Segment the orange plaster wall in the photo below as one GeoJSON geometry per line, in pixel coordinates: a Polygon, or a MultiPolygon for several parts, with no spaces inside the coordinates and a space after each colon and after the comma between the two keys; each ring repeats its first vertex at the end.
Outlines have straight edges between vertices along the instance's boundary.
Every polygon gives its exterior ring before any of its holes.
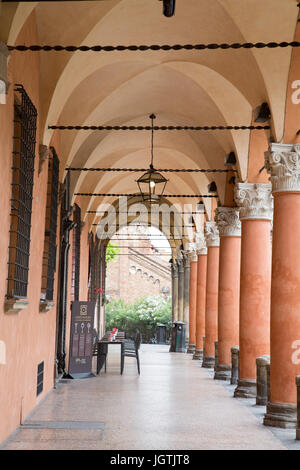
{"type": "MultiPolygon", "coordinates": [[[[5,342],[6,348],[6,364],[0,364],[0,442],[6,439],[26,417],[37,404],[53,386],[53,381],[56,313],[54,308],[46,313],[39,313],[39,306],[41,287],[41,275],[44,238],[47,180],[48,167],[45,162],[42,173],[38,175],[39,158],[38,153],[39,139],[39,127],[37,131],[37,138],[32,212],[31,244],[30,249],[28,295],[29,305],[27,309],[15,314],[4,313],[4,306],[6,287],[10,218],[11,178],[13,121],[13,83],[22,83],[24,87],[40,114],[39,91],[39,54],[35,52],[23,54],[12,53],[9,65],[9,79],[11,83],[6,105],[0,105],[0,147],[1,169],[0,175],[1,195],[0,256],[0,340],[5,342]],[[36,394],[37,366],[41,361],[45,361],[44,384],[44,389],[37,399],[36,394]]],[[[28,19],[18,38],[17,43],[38,43],[38,38],[34,12],[28,19]]]]}

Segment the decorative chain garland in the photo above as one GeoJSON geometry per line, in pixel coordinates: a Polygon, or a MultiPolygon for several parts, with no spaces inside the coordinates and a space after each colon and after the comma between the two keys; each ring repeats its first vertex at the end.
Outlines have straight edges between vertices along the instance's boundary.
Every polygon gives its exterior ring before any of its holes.
{"type": "Polygon", "coordinates": [[[255,48],[259,49],[266,48],[275,48],[298,47],[300,46],[300,42],[294,41],[290,42],[270,42],[266,43],[262,42],[253,43],[249,42],[245,43],[223,43],[219,44],[215,43],[205,44],[189,44],[181,45],[177,44],[173,45],[133,45],[125,46],[121,45],[115,46],[100,46],[102,45],[88,46],[84,45],[80,46],[74,46],[72,45],[68,46],[56,45],[52,46],[48,45],[32,45],[28,46],[22,45],[7,45],[8,49],[12,51],[15,50],[23,52],[26,51],[63,51],[72,52],[79,51],[83,52],[90,51],[98,52],[127,51],[157,51],[161,50],[165,51],[192,50],[215,50],[219,49],[223,50],[234,49],[232,50],[243,49],[248,49],[255,48]]]}
{"type": "MultiPolygon", "coordinates": [[[[106,197],[104,196],[111,197],[119,197],[123,196],[132,197],[138,197],[141,195],[134,193],[130,194],[110,193],[76,193],[73,195],[78,196],[87,196],[91,197],[93,196],[97,196],[106,197]]],[[[217,195],[171,195],[163,194],[162,197],[167,198],[178,198],[176,197],[185,198],[216,198],[219,196],[217,195]]]]}
{"type": "MultiPolygon", "coordinates": [[[[226,173],[237,172],[237,169],[156,169],[156,171],[161,172],[186,173],[226,173]]],[[[70,167],[65,169],[68,171],[79,171],[90,172],[88,171],[95,172],[144,172],[148,171],[147,169],[129,168],[74,168],[70,167]]]]}
{"type": "MultiPolygon", "coordinates": [[[[233,126],[231,125],[225,126],[219,125],[221,126],[154,126],[154,130],[168,131],[179,130],[203,131],[218,130],[266,130],[270,129],[270,125],[260,126],[261,125],[253,126],[254,125],[248,126],[243,125],[241,126],[233,126]]],[[[49,125],[47,129],[56,130],[96,130],[100,131],[104,130],[113,131],[111,130],[122,131],[151,131],[153,127],[149,126],[98,126],[92,125],[88,126],[74,125],[49,125]]]]}

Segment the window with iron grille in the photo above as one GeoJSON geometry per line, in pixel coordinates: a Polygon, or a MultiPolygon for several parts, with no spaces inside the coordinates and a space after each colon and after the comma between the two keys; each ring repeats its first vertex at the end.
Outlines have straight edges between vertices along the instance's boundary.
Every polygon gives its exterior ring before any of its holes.
{"type": "Polygon", "coordinates": [[[42,280],[41,299],[52,301],[54,296],[54,278],[56,267],[56,248],[57,226],[58,200],[58,189],[59,167],[59,161],[55,149],[52,147],[50,148],[52,156],[49,157],[48,168],[47,200],[44,247],[42,273],[42,280]]]}
{"type": "Polygon", "coordinates": [[[38,396],[43,390],[44,372],[44,361],[39,364],[38,363],[37,372],[37,390],[36,395],[38,396]]]}
{"type": "Polygon", "coordinates": [[[13,154],[12,178],[11,219],[9,249],[7,297],[27,298],[27,292],[30,248],[31,217],[32,209],[32,198],[34,174],[34,166],[36,139],[36,133],[37,111],[22,85],[15,85],[14,119],[13,154]]]}
{"type": "Polygon", "coordinates": [[[76,226],[73,232],[72,255],[72,300],[77,301],[79,300],[79,295],[80,273],[80,252],[81,230],[81,210],[79,206],[75,203],[75,209],[73,215],[73,219],[76,224],[76,226]]]}

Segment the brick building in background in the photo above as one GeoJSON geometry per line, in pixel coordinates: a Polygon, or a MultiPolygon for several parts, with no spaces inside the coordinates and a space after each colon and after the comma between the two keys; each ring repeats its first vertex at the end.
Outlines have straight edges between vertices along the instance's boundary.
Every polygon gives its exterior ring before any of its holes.
{"type": "MultiPolygon", "coordinates": [[[[120,255],[108,263],[106,275],[106,296],[111,299],[122,299],[127,303],[131,303],[136,300],[149,295],[171,295],[171,270],[169,260],[171,256],[170,251],[165,249],[168,243],[166,239],[163,244],[163,248],[154,245],[149,234],[141,228],[141,235],[139,240],[132,234],[133,230],[124,228],[115,235],[113,243],[119,246],[120,250],[120,255]]],[[[134,232],[137,233],[136,226],[134,232]]]]}

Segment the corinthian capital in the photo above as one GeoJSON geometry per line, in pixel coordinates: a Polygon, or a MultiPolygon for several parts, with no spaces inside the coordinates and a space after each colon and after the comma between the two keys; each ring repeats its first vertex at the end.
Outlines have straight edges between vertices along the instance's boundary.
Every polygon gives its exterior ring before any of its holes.
{"type": "Polygon", "coordinates": [[[205,222],[205,227],[204,229],[207,247],[219,247],[220,243],[219,233],[218,228],[216,222],[208,221],[210,222],[205,222]]]}
{"type": "Polygon", "coordinates": [[[239,217],[239,209],[234,207],[220,207],[215,210],[215,219],[219,232],[220,237],[227,236],[237,237],[241,236],[241,223],[239,217]]]}
{"type": "Polygon", "coordinates": [[[271,184],[257,183],[237,183],[235,187],[235,200],[240,208],[240,220],[251,219],[261,219],[272,220],[273,216],[273,207],[272,186],[271,184]]]}
{"type": "Polygon", "coordinates": [[[197,232],[195,237],[196,239],[196,246],[197,254],[200,255],[206,255],[207,253],[207,248],[206,241],[205,237],[203,233],[197,232]]]}
{"type": "Polygon", "coordinates": [[[288,144],[280,144],[274,143],[269,146],[269,151],[265,153],[265,167],[267,171],[271,176],[270,180],[272,184],[272,189],[273,193],[278,192],[300,192],[300,144],[296,144],[292,145],[288,144]]]}
{"type": "Polygon", "coordinates": [[[188,250],[188,254],[190,262],[197,262],[197,258],[196,243],[189,243],[188,250]]]}

